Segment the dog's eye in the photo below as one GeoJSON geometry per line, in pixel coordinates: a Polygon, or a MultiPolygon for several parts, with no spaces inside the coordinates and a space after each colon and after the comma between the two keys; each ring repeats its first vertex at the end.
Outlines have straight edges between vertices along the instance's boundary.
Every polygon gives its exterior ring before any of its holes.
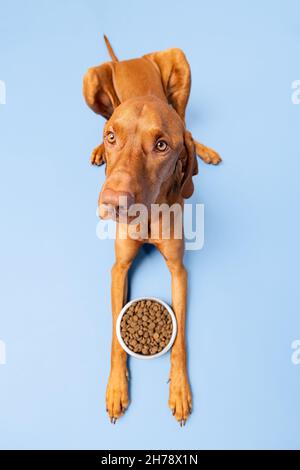
{"type": "Polygon", "coordinates": [[[113,132],[109,132],[106,137],[108,142],[112,144],[115,143],[116,140],[115,135],[113,132]]]}
{"type": "Polygon", "coordinates": [[[158,140],[155,146],[155,149],[160,152],[163,152],[167,150],[168,146],[167,142],[163,140],[158,140]]]}

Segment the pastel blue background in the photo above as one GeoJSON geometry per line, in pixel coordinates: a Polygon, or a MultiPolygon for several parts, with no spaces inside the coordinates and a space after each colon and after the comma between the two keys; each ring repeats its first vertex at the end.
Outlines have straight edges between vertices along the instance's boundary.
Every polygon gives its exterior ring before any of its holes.
{"type": "MultiPolygon", "coordinates": [[[[165,1],[27,0],[0,0],[0,79],[7,83],[7,104],[0,106],[0,157],[1,255],[0,338],[7,343],[7,364],[0,367],[0,448],[179,449],[299,448],[300,388],[300,367],[291,363],[291,341],[300,337],[299,300],[299,170],[299,138],[300,106],[291,104],[291,82],[300,78],[300,3],[296,0],[254,0],[165,1]],[[96,205],[105,170],[89,166],[89,154],[100,138],[104,121],[87,108],[81,95],[82,77],[88,67],[109,60],[102,38],[104,32],[109,36],[118,56],[123,59],[174,46],[183,48],[190,62],[194,81],[186,120],[195,137],[219,150],[225,162],[218,168],[201,165],[192,202],[205,203],[205,249],[187,254],[186,264],[190,274],[188,337],[189,367],[194,399],[194,412],[184,430],[178,426],[167,407],[169,356],[147,362],[130,360],[132,404],[125,417],[112,427],[105,413],[104,397],[109,368],[111,325],[110,300],[110,268],[114,260],[113,242],[96,239],[96,205]]],[[[170,301],[170,278],[160,254],[142,252],[132,278],[131,296],[154,295],[170,301]]]]}

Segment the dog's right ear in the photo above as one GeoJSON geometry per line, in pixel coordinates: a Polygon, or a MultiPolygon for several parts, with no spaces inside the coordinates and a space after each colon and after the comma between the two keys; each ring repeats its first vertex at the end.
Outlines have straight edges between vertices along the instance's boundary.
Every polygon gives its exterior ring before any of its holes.
{"type": "Polygon", "coordinates": [[[110,118],[114,110],[120,103],[114,88],[113,81],[113,66],[111,62],[107,62],[100,66],[89,68],[83,80],[83,94],[87,104],[96,113],[102,115],[106,120],[110,118]]]}
{"type": "Polygon", "coordinates": [[[189,131],[185,131],[184,138],[184,153],[183,151],[184,159],[182,163],[183,177],[181,183],[181,193],[184,199],[190,198],[194,191],[194,186],[192,178],[193,176],[198,174],[198,167],[194,141],[193,140],[192,135],[189,131]]]}
{"type": "Polygon", "coordinates": [[[185,121],[185,112],[189,97],[191,85],[191,73],[189,64],[182,50],[177,48],[172,48],[164,51],[156,52],[143,56],[151,61],[158,69],[160,73],[163,87],[168,101],[173,107],[182,119],[185,121]]]}

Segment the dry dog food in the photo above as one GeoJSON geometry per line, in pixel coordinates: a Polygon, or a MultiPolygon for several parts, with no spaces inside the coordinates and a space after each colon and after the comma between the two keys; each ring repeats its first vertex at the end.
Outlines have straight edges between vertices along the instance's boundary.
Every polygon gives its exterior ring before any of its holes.
{"type": "Polygon", "coordinates": [[[173,329],[172,319],[168,311],[164,306],[157,302],[149,300],[142,300],[133,303],[124,314],[121,321],[121,335],[123,340],[129,349],[138,354],[147,355],[153,355],[162,351],[168,344],[171,338],[173,329]]]}

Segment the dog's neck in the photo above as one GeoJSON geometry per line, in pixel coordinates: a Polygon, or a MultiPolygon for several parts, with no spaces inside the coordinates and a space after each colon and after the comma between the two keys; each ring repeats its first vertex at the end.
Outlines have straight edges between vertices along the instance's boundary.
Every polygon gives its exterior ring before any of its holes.
{"type": "Polygon", "coordinates": [[[162,83],[160,73],[158,69],[153,62],[144,57],[142,58],[127,60],[113,63],[113,78],[115,91],[120,103],[123,103],[129,99],[140,97],[145,97],[154,96],[167,103],[167,98],[162,83]],[[127,80],[123,80],[125,76],[127,80]]]}

